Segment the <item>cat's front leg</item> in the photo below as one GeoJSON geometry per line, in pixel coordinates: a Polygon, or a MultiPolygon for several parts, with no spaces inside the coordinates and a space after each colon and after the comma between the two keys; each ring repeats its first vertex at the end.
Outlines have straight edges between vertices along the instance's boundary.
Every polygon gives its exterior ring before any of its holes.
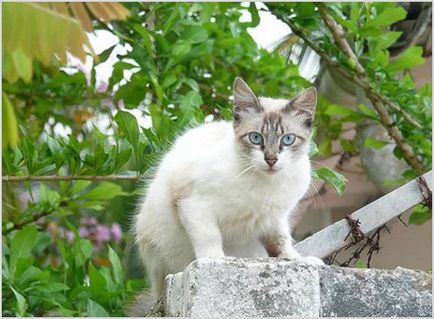
{"type": "Polygon", "coordinates": [[[260,240],[267,252],[270,257],[285,258],[294,259],[311,264],[319,265],[323,265],[324,263],[321,259],[311,256],[304,257],[299,254],[293,246],[292,243],[293,240],[289,232],[289,228],[285,222],[282,222],[272,227],[260,237],[260,240]]]}
{"type": "Polygon", "coordinates": [[[186,232],[190,239],[193,247],[196,259],[201,258],[220,258],[224,257],[222,235],[217,223],[215,213],[214,215],[212,207],[206,200],[196,197],[191,197],[184,200],[178,205],[178,212],[180,220],[186,231],[186,232]]]}

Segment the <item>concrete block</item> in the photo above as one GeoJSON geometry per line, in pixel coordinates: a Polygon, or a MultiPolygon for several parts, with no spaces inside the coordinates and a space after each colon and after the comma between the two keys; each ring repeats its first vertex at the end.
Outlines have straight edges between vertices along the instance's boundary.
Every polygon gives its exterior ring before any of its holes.
{"type": "Polygon", "coordinates": [[[432,276],[424,272],[398,268],[394,270],[342,268],[334,266],[315,266],[292,260],[271,258],[251,259],[228,258],[221,259],[200,259],[193,262],[181,273],[169,275],[166,279],[162,305],[166,316],[175,317],[225,317],[229,316],[266,317],[296,316],[301,317],[393,317],[397,316],[420,317],[432,317],[432,276]]]}
{"type": "Polygon", "coordinates": [[[319,277],[317,267],[286,260],[273,258],[249,259],[223,258],[225,259],[199,259],[190,264],[183,273],[167,277],[164,299],[164,307],[167,316],[217,317],[234,316],[256,316],[260,317],[291,316],[318,316],[320,309],[320,300],[319,277]]]}
{"type": "Polygon", "coordinates": [[[420,271],[415,271],[398,267],[394,270],[366,269],[342,268],[334,266],[324,266],[319,269],[321,290],[321,316],[328,317],[432,317],[432,276],[420,271]]]}

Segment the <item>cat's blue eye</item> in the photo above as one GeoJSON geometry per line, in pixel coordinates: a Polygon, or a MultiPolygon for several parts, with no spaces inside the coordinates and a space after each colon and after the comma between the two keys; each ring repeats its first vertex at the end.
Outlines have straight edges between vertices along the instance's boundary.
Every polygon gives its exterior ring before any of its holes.
{"type": "Polygon", "coordinates": [[[262,135],[256,132],[252,132],[248,134],[249,138],[249,139],[252,144],[259,145],[262,143],[263,139],[262,135]]]}
{"type": "Polygon", "coordinates": [[[296,140],[296,136],[293,134],[287,134],[282,137],[281,142],[284,146],[288,146],[292,145],[295,141],[296,140]]]}

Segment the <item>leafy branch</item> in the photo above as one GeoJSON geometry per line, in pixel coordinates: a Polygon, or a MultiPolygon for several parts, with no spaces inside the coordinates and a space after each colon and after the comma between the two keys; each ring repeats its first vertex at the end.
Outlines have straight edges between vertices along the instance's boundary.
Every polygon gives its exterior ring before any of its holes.
{"type": "Polygon", "coordinates": [[[47,216],[54,212],[52,211],[45,211],[38,214],[33,215],[33,216],[31,219],[25,220],[19,223],[13,224],[13,226],[2,231],[3,235],[5,235],[15,230],[21,229],[26,225],[37,222],[40,219],[45,216],[47,216]]]}
{"type": "Polygon", "coordinates": [[[336,45],[344,53],[348,56],[353,66],[353,72],[349,72],[343,64],[333,61],[331,57],[315,43],[310,39],[308,35],[293,22],[289,16],[278,10],[273,10],[273,13],[289,26],[294,33],[298,36],[313,50],[320,56],[325,63],[347,79],[352,81],[361,87],[379,115],[381,123],[396,143],[402,154],[405,161],[420,174],[427,170],[421,159],[417,157],[412,148],[406,141],[385,105],[389,106],[392,109],[400,112],[407,121],[418,128],[423,128],[412,116],[379,92],[371,85],[364,69],[361,65],[349,44],[342,29],[330,15],[326,11],[324,4],[317,4],[320,14],[325,24],[332,34],[336,45]]]}

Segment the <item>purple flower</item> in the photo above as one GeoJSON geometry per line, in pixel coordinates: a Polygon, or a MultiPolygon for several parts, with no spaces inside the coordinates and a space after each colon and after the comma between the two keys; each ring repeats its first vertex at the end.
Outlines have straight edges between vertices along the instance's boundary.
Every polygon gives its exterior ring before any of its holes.
{"type": "Polygon", "coordinates": [[[117,223],[113,223],[111,227],[111,233],[115,242],[119,242],[121,240],[122,236],[122,230],[119,224],[117,223]]]}
{"type": "Polygon", "coordinates": [[[89,230],[85,227],[79,227],[78,229],[80,237],[88,237],[90,233],[89,234],[89,230]]]}
{"type": "Polygon", "coordinates": [[[98,225],[96,226],[95,239],[98,243],[99,242],[109,241],[111,236],[110,231],[110,229],[106,226],[100,225],[98,225]]]}
{"type": "Polygon", "coordinates": [[[95,226],[97,225],[97,221],[95,217],[92,217],[88,219],[88,222],[90,226],[95,226]]]}
{"type": "Polygon", "coordinates": [[[71,231],[66,231],[65,234],[67,239],[70,243],[73,242],[75,237],[73,232],[71,231]]]}
{"type": "Polygon", "coordinates": [[[59,226],[58,231],[59,238],[66,238],[70,243],[73,242],[75,237],[73,232],[65,229],[64,227],[60,227],[59,226]]]}
{"type": "Polygon", "coordinates": [[[101,81],[96,89],[99,92],[105,92],[107,90],[108,84],[106,81],[101,81]]]}
{"type": "Polygon", "coordinates": [[[97,225],[97,221],[95,217],[89,217],[91,218],[85,217],[80,219],[80,224],[87,226],[93,226],[97,225]]]}

